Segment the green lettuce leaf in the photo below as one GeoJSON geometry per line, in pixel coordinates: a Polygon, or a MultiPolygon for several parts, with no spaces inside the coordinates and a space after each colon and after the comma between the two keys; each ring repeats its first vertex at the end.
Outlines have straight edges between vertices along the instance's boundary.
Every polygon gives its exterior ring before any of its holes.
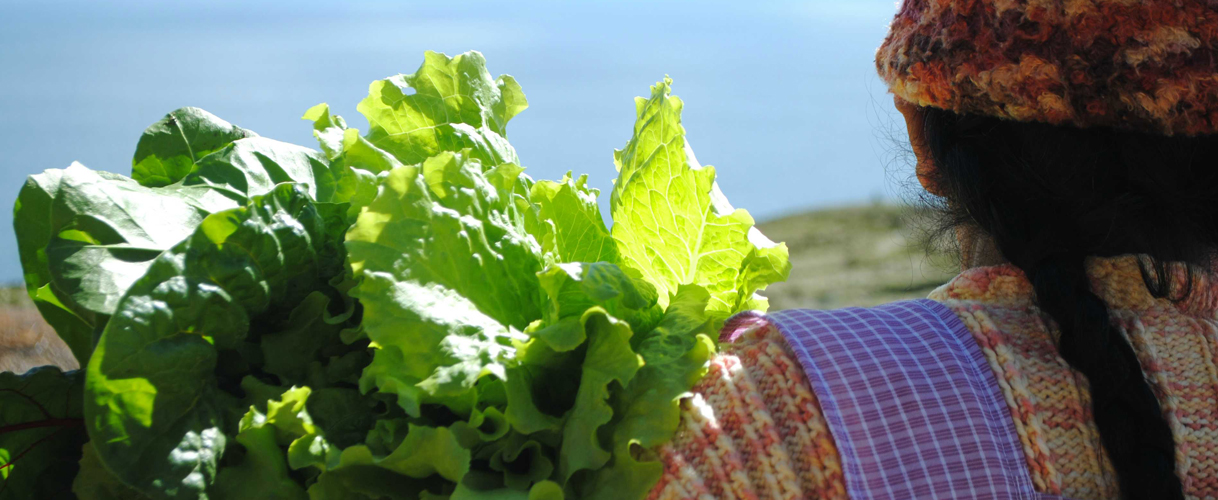
{"type": "Polygon", "coordinates": [[[379,148],[360,135],[357,129],[348,128],[341,116],[331,114],[329,106],[323,102],[309,109],[302,118],[313,122],[315,136],[331,162],[331,168],[336,178],[334,201],[350,203],[349,216],[353,221],[362,208],[372,202],[376,195],[380,182],[388,172],[403,165],[393,155],[379,148]]]}
{"type": "Polygon", "coordinates": [[[343,450],[336,461],[331,462],[308,491],[311,499],[356,499],[403,498],[416,499],[426,492],[451,491],[450,484],[460,482],[470,468],[470,451],[462,447],[456,434],[449,428],[423,426],[382,420],[368,436],[369,445],[354,445],[343,450]],[[382,455],[372,448],[384,448],[389,441],[396,441],[387,454],[382,455]],[[392,435],[400,430],[405,435],[395,439],[392,435]]]}
{"type": "Polygon", "coordinates": [[[451,495],[450,500],[561,500],[565,498],[562,487],[558,483],[551,481],[544,481],[535,484],[527,491],[510,488],[504,488],[492,490],[479,490],[468,487],[463,484],[458,484],[456,491],[451,495]]]}
{"type": "Polygon", "coordinates": [[[679,424],[680,414],[679,402],[707,372],[708,361],[715,350],[707,307],[710,296],[703,288],[684,284],[678,290],[658,326],[640,338],[637,349],[645,364],[621,394],[614,409],[613,434],[613,460],[607,467],[600,469],[586,486],[588,498],[603,499],[644,498],[663,473],[663,464],[652,457],[639,456],[671,439],[679,424]]]}
{"type": "Polygon", "coordinates": [[[638,271],[659,290],[661,306],[666,306],[681,284],[705,287],[711,297],[708,311],[713,318],[722,320],[733,313],[762,303],[753,299],[754,292],[786,277],[790,269],[785,245],[775,245],[753,228],[754,221],[746,211],[732,208],[716,185],[714,167],[698,165],[686,141],[681,119],[682,102],[670,93],[671,79],[653,85],[650,99],[636,98],[637,117],[633,136],[624,149],[615,152],[615,162],[619,175],[611,196],[612,232],[626,265],[638,271]],[[762,259],[774,269],[766,273],[764,266],[748,264],[762,259]],[[758,252],[765,254],[763,258],[749,257],[758,252]]]}
{"type": "MultiPolygon", "coordinates": [[[[326,290],[335,273],[341,272],[343,255],[337,238],[344,226],[340,210],[318,210],[302,186],[283,184],[263,197],[255,197],[249,206],[209,215],[192,235],[156,259],[142,278],[132,285],[104,331],[87,368],[84,413],[89,433],[103,462],[126,483],[155,498],[207,498],[236,425],[241,392],[234,389],[258,358],[242,354],[259,333],[250,326],[279,323],[315,290],[326,290]]],[[[258,445],[262,437],[248,437],[250,445],[258,445]]]]}
{"type": "Polygon", "coordinates": [[[531,188],[531,199],[537,205],[540,217],[544,222],[544,232],[540,238],[546,251],[556,254],[560,262],[617,262],[619,258],[616,243],[606,227],[597,202],[599,191],[586,186],[587,174],[573,180],[569,172],[561,182],[539,181],[531,188]]]}
{"type": "Polygon", "coordinates": [[[418,163],[443,151],[454,152],[469,148],[468,155],[488,166],[519,162],[515,150],[506,140],[506,126],[509,120],[528,106],[519,84],[511,77],[505,75],[493,80],[486,68],[484,56],[477,52],[468,52],[449,59],[445,54],[425,52],[425,62],[415,73],[391,77],[371,83],[368,97],[359,103],[357,108],[368,120],[370,128],[367,138],[373,145],[390,153],[404,164],[418,163]]]}
{"type": "Polygon", "coordinates": [[[420,404],[440,403],[466,413],[476,402],[475,386],[484,375],[504,376],[504,361],[511,353],[511,341],[524,339],[521,331],[540,316],[540,291],[535,274],[542,268],[541,247],[523,228],[523,217],[506,186],[491,183],[500,166],[485,173],[481,163],[461,153],[443,153],[428,159],[420,166],[404,166],[390,172],[375,201],[363,211],[347,235],[346,242],[352,268],[362,281],[352,293],[364,306],[363,329],[378,349],[360,384],[364,392],[378,387],[382,392],[398,395],[398,402],[411,416],[418,416],[420,404]]]}
{"type": "Polygon", "coordinates": [[[133,162],[132,178],[145,187],[161,187],[178,182],[195,170],[198,161],[213,152],[241,139],[258,136],[253,132],[233,125],[199,108],[185,107],[169,113],[163,118],[146,129],[138,142],[133,162]]]}
{"type": "Polygon", "coordinates": [[[22,375],[6,372],[0,373],[0,500],[17,500],[31,498],[72,499],[71,483],[78,470],[82,446],[86,439],[81,416],[81,385],[82,373],[78,370],[65,373],[54,367],[46,366],[33,369],[22,375]]]}
{"type": "Polygon", "coordinates": [[[631,331],[629,325],[610,316],[603,309],[593,308],[583,315],[582,320],[588,339],[575,406],[568,415],[563,431],[563,439],[559,459],[559,477],[564,484],[574,473],[585,469],[596,470],[607,464],[612,454],[601,446],[600,428],[611,421],[614,412],[608,401],[613,384],[624,386],[630,383],[643,364],[643,360],[630,347],[631,331]]]}

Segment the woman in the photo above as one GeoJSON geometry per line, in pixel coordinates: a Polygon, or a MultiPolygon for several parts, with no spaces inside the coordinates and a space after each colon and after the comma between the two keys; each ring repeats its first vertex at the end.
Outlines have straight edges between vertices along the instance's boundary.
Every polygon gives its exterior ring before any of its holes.
{"type": "Polygon", "coordinates": [[[724,331],[724,349],[685,406],[675,442],[661,450],[669,467],[652,498],[1218,498],[1218,281],[1213,273],[1218,239],[1218,28],[1218,4],[1201,0],[905,0],[877,57],[878,68],[906,119],[922,185],[939,204],[960,245],[963,272],[925,300],[838,311],[788,311],[737,316],[724,331]]]}

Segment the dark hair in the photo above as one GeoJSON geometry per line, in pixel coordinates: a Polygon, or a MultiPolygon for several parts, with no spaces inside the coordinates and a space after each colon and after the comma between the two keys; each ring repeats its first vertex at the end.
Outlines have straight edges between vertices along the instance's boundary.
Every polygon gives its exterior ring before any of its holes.
{"type": "Polygon", "coordinates": [[[1089,129],[1012,121],[925,108],[924,141],[937,166],[931,180],[937,183],[944,200],[945,227],[969,224],[991,237],[1004,258],[1025,272],[1035,291],[1037,306],[1051,317],[1060,329],[1059,354],[1073,367],[1086,376],[1090,384],[1094,418],[1125,498],[1183,498],[1182,485],[1175,473],[1175,440],[1129,341],[1111,324],[1108,307],[1093,291],[1083,263],[1088,256],[1139,255],[1143,280],[1153,296],[1182,300],[1191,292],[1195,270],[1210,269],[1218,243],[1218,136],[1172,137],[1102,128],[1089,129]],[[1180,267],[1188,269],[1186,282],[1173,284],[1171,278],[1180,267]]]}

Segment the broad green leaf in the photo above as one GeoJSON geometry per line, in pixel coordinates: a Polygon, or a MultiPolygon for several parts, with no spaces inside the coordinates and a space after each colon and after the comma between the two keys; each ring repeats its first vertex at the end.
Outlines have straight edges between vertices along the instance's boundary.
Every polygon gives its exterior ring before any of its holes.
{"type": "Polygon", "coordinates": [[[14,208],[14,229],[17,236],[18,253],[23,269],[27,293],[44,318],[69,347],[80,364],[85,365],[92,350],[94,324],[78,315],[61,300],[60,296],[68,296],[64,291],[56,292],[52,287],[52,276],[45,248],[57,231],[51,217],[52,206],[59,193],[64,170],[52,169],[29,177],[19,193],[14,208]]]}
{"type": "Polygon", "coordinates": [[[333,236],[341,232],[325,226],[343,221],[318,210],[302,187],[284,184],[264,196],[254,198],[249,206],[209,215],[189,237],[156,259],[146,274],[132,285],[104,330],[87,370],[84,419],[100,457],[124,482],[155,498],[207,498],[239,415],[239,395],[229,392],[245,374],[243,366],[254,361],[242,354],[252,326],[278,323],[314,290],[324,290],[341,267],[342,254],[333,236]]]}
{"type": "Polygon", "coordinates": [[[147,187],[129,178],[105,172],[93,171],[75,163],[66,170],[50,170],[30,178],[20,194],[15,210],[15,223],[23,266],[26,270],[27,289],[40,310],[71,348],[82,365],[87,363],[95,332],[101,332],[118,301],[134,281],[144,274],[154,258],[190,234],[208,214],[244,205],[250,197],[267,193],[279,183],[296,182],[306,186],[313,199],[327,201],[333,198],[337,184],[324,157],[311,150],[258,137],[237,140],[190,164],[194,170],[177,183],[161,187],[147,187]]]}
{"type": "Polygon", "coordinates": [[[356,107],[368,120],[370,128],[367,138],[372,144],[392,154],[404,164],[418,163],[441,152],[455,152],[469,148],[470,156],[478,159],[488,167],[505,163],[519,163],[515,151],[506,139],[506,125],[509,120],[528,106],[520,87],[512,77],[504,75],[494,80],[487,70],[483,56],[477,52],[469,52],[450,58],[446,55],[428,51],[422,66],[413,74],[395,76],[371,83],[368,96],[356,107]]]}
{"type": "Polygon", "coordinates": [[[261,137],[254,137],[237,141],[199,160],[196,170],[177,184],[166,187],[206,207],[222,206],[228,208],[244,205],[250,197],[267,193],[280,183],[295,183],[304,187],[313,200],[321,202],[333,202],[337,181],[325,156],[314,150],[261,137]]]}
{"type": "Polygon", "coordinates": [[[118,480],[102,463],[91,443],[85,443],[80,462],[80,469],[72,483],[72,491],[79,500],[146,500],[148,497],[118,480]]]}
{"type": "Polygon", "coordinates": [[[77,163],[65,170],[52,169],[30,177],[19,194],[14,211],[14,225],[28,293],[45,318],[68,345],[83,367],[92,350],[94,330],[103,326],[118,297],[146,268],[151,247],[167,248],[186,235],[179,226],[197,224],[202,218],[195,210],[177,200],[156,196],[152,191],[118,175],[91,171],[77,163]],[[166,217],[184,217],[178,224],[167,224],[166,217]],[[106,259],[111,251],[125,259],[106,259]]]}
{"type": "Polygon", "coordinates": [[[618,262],[618,254],[616,244],[605,225],[596,199],[600,191],[586,186],[587,174],[575,179],[568,173],[561,182],[539,181],[532,186],[531,199],[538,206],[541,219],[545,221],[546,234],[542,238],[544,249],[557,255],[560,262],[618,262]]]}
{"type": "Polygon", "coordinates": [[[72,499],[71,483],[78,470],[82,446],[86,439],[81,417],[81,380],[83,375],[80,371],[62,372],[57,367],[46,366],[33,369],[22,375],[6,372],[0,373],[0,500],[21,500],[29,498],[72,499]]]}
{"type": "Polygon", "coordinates": [[[485,374],[504,379],[503,363],[511,353],[511,341],[523,339],[521,331],[540,316],[540,294],[536,276],[542,265],[540,245],[523,229],[523,217],[509,192],[491,183],[479,162],[462,154],[442,153],[417,166],[400,167],[390,172],[374,202],[366,208],[348,233],[346,242],[352,268],[363,281],[352,293],[364,306],[363,329],[378,349],[360,384],[364,392],[378,386],[382,392],[398,395],[398,403],[410,414],[417,417],[421,403],[443,403],[458,411],[468,412],[475,396],[474,386],[485,374]]]}
{"type": "Polygon", "coordinates": [[[637,119],[632,137],[624,149],[615,152],[615,164],[619,173],[611,198],[613,224],[612,233],[626,265],[637,270],[660,291],[660,306],[666,306],[681,284],[703,286],[711,295],[708,313],[716,320],[721,320],[749,305],[755,291],[789,274],[786,246],[772,244],[753,229],[754,220],[746,211],[732,208],[715,183],[714,167],[698,165],[686,141],[681,119],[682,102],[670,93],[671,79],[653,85],[651,99],[636,98],[637,119]],[[748,269],[747,259],[758,248],[765,248],[777,273],[756,273],[746,279],[740,278],[748,269]]]}
{"type": "Polygon", "coordinates": [[[145,130],[138,143],[133,161],[132,178],[143,186],[152,187],[164,186],[180,181],[193,171],[201,158],[238,140],[258,136],[251,131],[235,126],[199,108],[185,107],[171,112],[145,130]]]}
{"type": "Polygon", "coordinates": [[[121,296],[147,269],[152,260],[164,251],[188,236],[207,214],[196,207],[163,191],[142,186],[132,180],[117,175],[89,170],[77,163],[62,172],[60,188],[51,206],[50,218],[52,234],[45,248],[54,289],[67,292],[67,303],[82,316],[97,318],[93,323],[95,327],[103,326],[105,317],[111,315],[121,296]]]}

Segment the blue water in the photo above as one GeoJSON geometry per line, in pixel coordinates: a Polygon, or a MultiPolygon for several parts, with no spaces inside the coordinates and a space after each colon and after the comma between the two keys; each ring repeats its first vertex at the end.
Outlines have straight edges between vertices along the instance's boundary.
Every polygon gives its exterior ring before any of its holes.
{"type": "MultiPolygon", "coordinates": [[[[76,160],[91,168],[129,174],[133,149],[142,130],[175,107],[197,106],[264,136],[315,147],[309,124],[297,118],[311,105],[326,101],[354,127],[367,129],[355,107],[373,80],[418,68],[426,49],[454,54],[473,49],[484,52],[492,72],[515,75],[527,94],[531,107],[512,121],[508,135],[534,178],[558,178],[567,170],[591,174],[592,184],[606,192],[613,176],[612,151],[628,141],[634,116],[633,98],[667,74],[675,78],[674,92],[686,101],[684,123],[700,162],[717,166],[721,187],[734,204],[763,219],[802,209],[891,197],[899,192],[889,178],[907,176],[909,167],[893,160],[892,132],[904,132],[871,62],[895,7],[892,0],[831,0],[723,2],[397,2],[337,1],[247,2],[55,1],[19,2],[0,0],[0,205],[11,208],[24,177],[48,168],[63,168],[76,160]]],[[[13,234],[0,230],[0,281],[20,281],[21,275],[13,234]]]]}

